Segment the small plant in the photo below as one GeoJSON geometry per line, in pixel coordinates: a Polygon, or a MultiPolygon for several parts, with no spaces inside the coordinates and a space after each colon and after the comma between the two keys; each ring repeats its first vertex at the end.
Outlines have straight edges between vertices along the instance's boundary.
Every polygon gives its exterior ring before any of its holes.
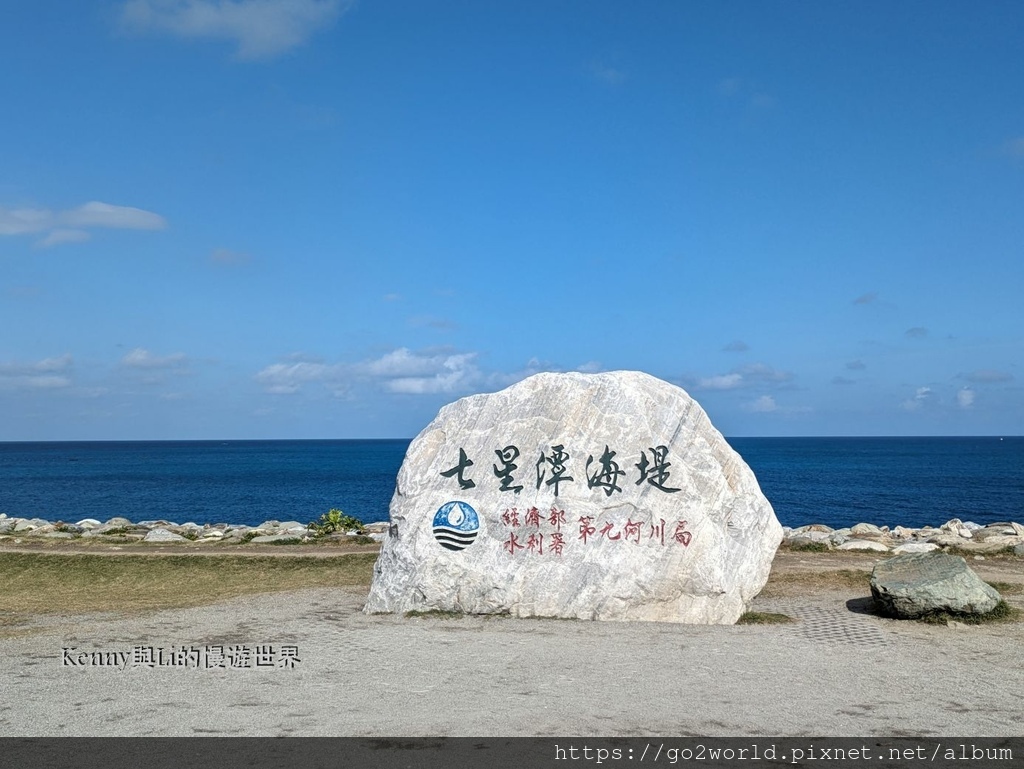
{"type": "Polygon", "coordinates": [[[314,530],[318,537],[337,532],[355,531],[359,534],[364,534],[364,526],[363,522],[352,516],[345,514],[341,510],[332,508],[329,512],[322,515],[319,520],[309,524],[310,528],[314,530]]]}
{"type": "Polygon", "coordinates": [[[260,536],[260,532],[256,530],[252,530],[245,533],[240,539],[240,543],[244,544],[248,543],[256,537],[260,536]]]}
{"type": "Polygon", "coordinates": [[[826,542],[799,542],[789,546],[789,549],[794,552],[813,552],[818,553],[829,552],[831,548],[829,546],[826,542]]]}
{"type": "Polygon", "coordinates": [[[186,539],[191,541],[195,541],[199,539],[199,535],[197,531],[192,529],[189,529],[182,532],[181,535],[186,539]]]}
{"type": "Polygon", "coordinates": [[[792,617],[779,613],[749,611],[740,616],[735,624],[782,624],[791,623],[795,621],[792,617]]]}
{"type": "Polygon", "coordinates": [[[1005,601],[1001,600],[991,611],[984,614],[966,614],[941,610],[928,613],[917,618],[916,621],[928,624],[939,624],[948,625],[951,621],[969,625],[977,625],[992,622],[1012,622],[1019,621],[1022,613],[1021,611],[1008,605],[1005,601]]]}

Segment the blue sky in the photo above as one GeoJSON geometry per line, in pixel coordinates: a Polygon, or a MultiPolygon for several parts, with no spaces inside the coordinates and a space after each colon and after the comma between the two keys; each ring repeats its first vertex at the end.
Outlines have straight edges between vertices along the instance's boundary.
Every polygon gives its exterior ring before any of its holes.
{"type": "Polygon", "coordinates": [[[1024,56],[1024,12],[1019,3],[696,3],[271,0],[141,0],[73,3],[34,0],[5,3],[0,20],[0,351],[0,440],[412,437],[451,399],[503,387],[537,371],[640,369],[685,387],[727,436],[1024,434],[1024,56]]]}

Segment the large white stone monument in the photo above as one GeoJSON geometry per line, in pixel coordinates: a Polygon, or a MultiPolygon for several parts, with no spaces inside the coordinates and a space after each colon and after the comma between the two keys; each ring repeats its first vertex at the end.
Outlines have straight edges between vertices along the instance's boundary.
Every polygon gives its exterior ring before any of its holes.
{"type": "Polygon", "coordinates": [[[451,611],[478,614],[733,624],[764,585],[783,530],[750,469],[713,426],[700,406],[683,389],[638,371],[595,374],[537,374],[497,393],[470,396],[444,407],[411,444],[401,468],[390,509],[391,525],[375,568],[365,612],[451,611]]]}

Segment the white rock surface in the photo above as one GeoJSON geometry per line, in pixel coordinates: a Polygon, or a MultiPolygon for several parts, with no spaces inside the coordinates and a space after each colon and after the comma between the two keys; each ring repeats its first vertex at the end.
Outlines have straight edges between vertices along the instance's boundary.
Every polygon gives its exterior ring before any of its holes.
{"type": "Polygon", "coordinates": [[[845,550],[888,552],[889,548],[884,544],[880,542],[872,540],[851,539],[838,546],[837,550],[845,550]]]}
{"type": "Polygon", "coordinates": [[[151,530],[144,536],[143,541],[148,542],[183,542],[188,541],[185,537],[163,528],[158,527],[151,530]]]}
{"type": "Polygon", "coordinates": [[[498,393],[467,397],[445,407],[411,444],[400,472],[390,510],[391,524],[378,561],[365,611],[372,613],[438,610],[471,613],[724,624],[735,622],[765,583],[783,530],[750,469],[711,424],[701,407],[681,389],[638,371],[600,374],[538,374],[498,393]]]}
{"type": "Polygon", "coordinates": [[[939,546],[933,543],[927,542],[907,542],[894,548],[892,552],[896,554],[923,553],[939,550],[939,546]]]}

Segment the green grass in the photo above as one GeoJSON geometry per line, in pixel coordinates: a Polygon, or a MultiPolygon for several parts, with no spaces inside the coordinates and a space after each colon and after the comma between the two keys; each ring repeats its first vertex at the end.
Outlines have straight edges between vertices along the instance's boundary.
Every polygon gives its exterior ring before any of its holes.
{"type": "Polygon", "coordinates": [[[432,618],[449,619],[462,618],[468,615],[462,612],[446,610],[432,609],[423,611],[417,610],[411,610],[404,613],[405,618],[432,618]]]}
{"type": "Polygon", "coordinates": [[[334,557],[235,555],[168,555],[164,556],[27,553],[4,552],[0,557],[0,617],[37,614],[107,612],[134,612],[202,605],[243,595],[285,591],[311,587],[366,586],[370,584],[376,553],[341,554],[334,557]]]}
{"type": "Polygon", "coordinates": [[[985,559],[995,557],[999,558],[1012,557],[1016,557],[1014,547],[1014,545],[1008,545],[998,550],[991,552],[980,552],[976,550],[967,549],[954,545],[943,547],[941,551],[948,554],[960,556],[969,561],[974,559],[975,555],[982,555],[985,559]]]}
{"type": "Polygon", "coordinates": [[[1020,620],[1022,612],[1010,606],[1006,602],[1001,600],[992,611],[984,614],[966,614],[944,611],[931,612],[914,619],[916,621],[928,624],[940,624],[947,625],[951,622],[973,625],[1004,622],[1015,622],[1020,620]]]}
{"type": "Polygon", "coordinates": [[[787,624],[795,621],[792,617],[779,613],[748,611],[737,620],[736,624],[743,625],[787,624]]]}
{"type": "Polygon", "coordinates": [[[831,548],[827,542],[804,542],[788,545],[788,549],[792,552],[806,552],[821,553],[830,552],[831,548]]]}
{"type": "Polygon", "coordinates": [[[1012,583],[997,581],[992,581],[987,583],[1001,594],[1020,594],[1024,593],[1024,583],[1012,583]]]}

